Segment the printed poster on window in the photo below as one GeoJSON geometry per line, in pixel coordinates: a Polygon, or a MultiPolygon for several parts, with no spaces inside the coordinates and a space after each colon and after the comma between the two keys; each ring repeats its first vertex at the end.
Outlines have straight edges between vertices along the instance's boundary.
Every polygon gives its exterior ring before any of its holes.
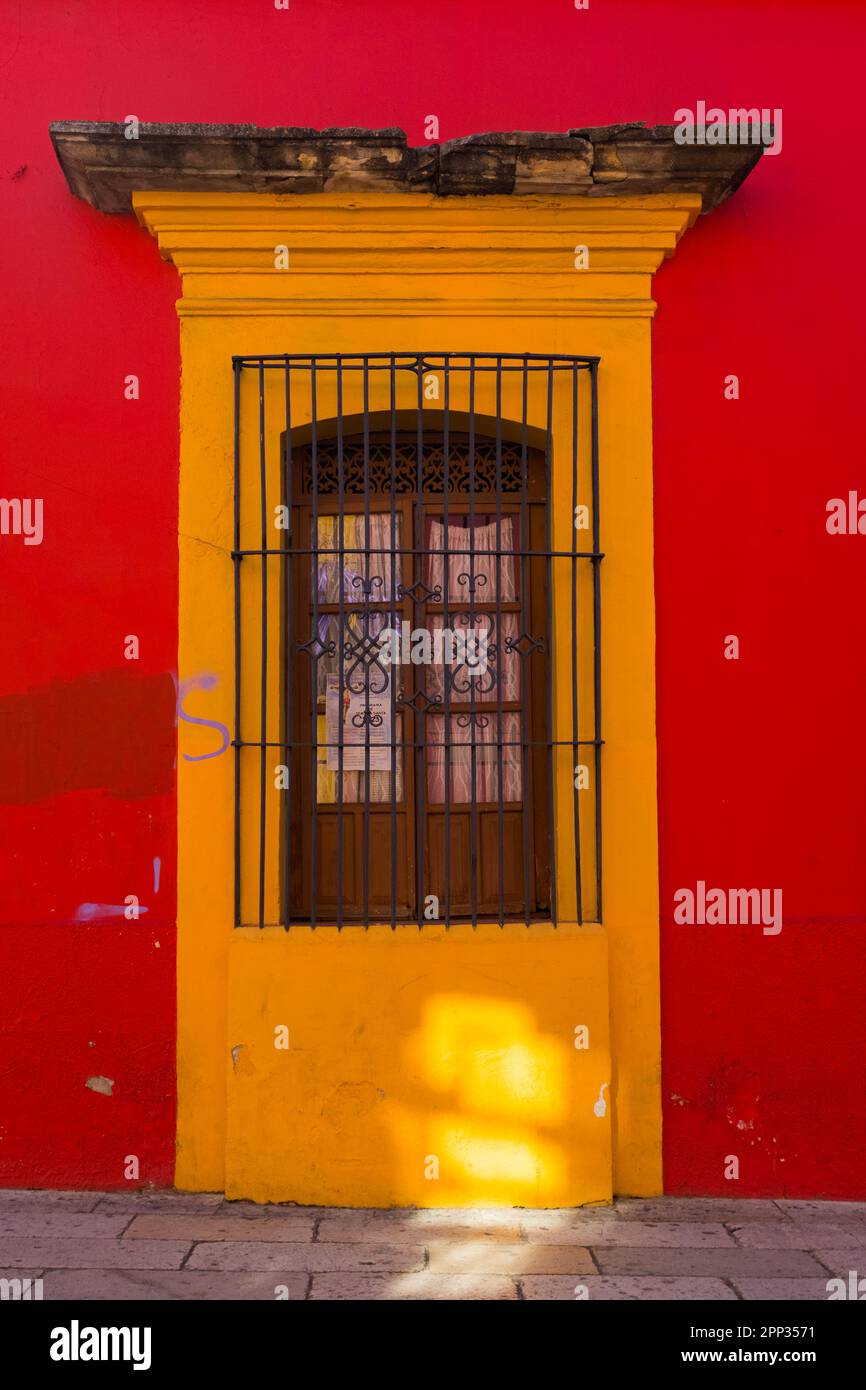
{"type": "Polygon", "coordinates": [[[369,737],[369,771],[391,771],[391,698],[390,685],[380,694],[352,691],[345,684],[342,693],[342,712],[338,673],[327,676],[326,701],[327,767],[332,772],[339,772],[339,729],[342,714],[343,771],[364,771],[366,764],[366,745],[369,737]]]}

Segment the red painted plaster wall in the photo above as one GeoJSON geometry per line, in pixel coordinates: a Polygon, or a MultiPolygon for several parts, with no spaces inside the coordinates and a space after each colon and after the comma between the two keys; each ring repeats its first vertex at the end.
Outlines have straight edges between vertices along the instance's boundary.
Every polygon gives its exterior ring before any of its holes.
{"type": "Polygon", "coordinates": [[[174,720],[178,362],[175,275],[133,220],[103,217],[70,197],[48,142],[48,121],[60,118],[247,121],[263,124],[403,126],[421,144],[425,116],[438,114],[443,139],[484,129],[558,129],[635,118],[661,122],[694,103],[783,107],[783,154],[765,160],[735,200],[699,224],[658,278],[654,358],[661,882],[666,1183],[671,1192],[725,1192],[724,1156],[740,1156],[739,1192],[866,1197],[864,934],[866,920],[863,600],[866,539],[826,536],[825,501],[866,483],[862,462],[862,195],[856,160],[864,21],[859,5],[595,0],[582,12],[566,0],[451,0],[411,7],[394,0],[293,0],[287,12],[264,0],[153,0],[145,7],[99,0],[7,1],[0,10],[0,136],[2,496],[45,498],[45,540],[38,548],[1,538],[0,722],[3,807],[0,837],[0,1182],[23,1185],[122,1186],[126,1155],[139,1155],[143,1182],[172,1180],[174,1113],[174,720]],[[673,926],[673,893],[703,878],[711,885],[784,889],[784,931],[673,926]],[[120,904],[133,892],[149,910],[138,922],[80,917],[81,904],[120,904]],[[123,637],[135,632],[142,646],[138,664],[123,660],[123,637]],[[740,375],[741,400],[723,400],[723,376],[740,375]],[[723,638],[740,636],[740,662],[722,660],[723,638]],[[123,377],[140,376],[141,400],[123,400],[123,377]],[[110,1097],[86,1087],[93,1075],[114,1081],[110,1097]]]}

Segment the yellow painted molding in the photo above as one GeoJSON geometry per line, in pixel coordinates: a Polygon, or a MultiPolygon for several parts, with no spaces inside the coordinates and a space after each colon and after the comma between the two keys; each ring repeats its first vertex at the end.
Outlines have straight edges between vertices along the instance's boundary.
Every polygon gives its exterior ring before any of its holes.
{"type": "Polygon", "coordinates": [[[323,303],[358,306],[359,276],[366,287],[365,299],[392,305],[394,314],[405,314],[420,299],[442,305],[491,304],[491,313],[508,303],[514,313],[532,312],[538,306],[557,305],[551,312],[585,314],[582,305],[611,300],[621,306],[611,312],[651,315],[654,307],[649,291],[651,276],[701,211],[699,194],[629,197],[498,197],[443,198],[411,194],[323,195],[185,194],[153,192],[132,195],[136,214],[184,277],[184,295],[178,313],[211,312],[210,305],[231,300],[235,306],[260,300],[293,306],[293,312],[328,312],[323,303]],[[589,266],[575,269],[576,250],[586,247],[589,266]],[[276,269],[277,248],[287,248],[288,268],[276,269]]]}
{"type": "MultiPolygon", "coordinates": [[[[456,317],[470,320],[475,317],[583,318],[587,317],[652,318],[657,306],[653,299],[581,299],[570,302],[553,298],[516,301],[512,299],[491,300],[461,299],[423,302],[424,314],[430,317],[456,317]]],[[[177,300],[177,313],[180,318],[211,317],[345,317],[346,300],[333,298],[297,300],[244,299],[228,300],[196,298],[177,300]]],[[[352,301],[353,310],[367,318],[418,317],[420,299],[358,299],[352,301]]]]}

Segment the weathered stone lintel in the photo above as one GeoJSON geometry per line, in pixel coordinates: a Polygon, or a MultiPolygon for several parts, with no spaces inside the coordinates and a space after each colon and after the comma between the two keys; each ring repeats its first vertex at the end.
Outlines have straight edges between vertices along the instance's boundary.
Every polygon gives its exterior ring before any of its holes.
{"type": "Polygon", "coordinates": [[[261,128],[255,126],[140,123],[137,139],[127,139],[123,123],[63,121],[50,125],[51,138],[71,192],[105,213],[130,213],[132,191],[295,193],[336,192],[416,192],[443,196],[512,195],[644,195],[656,193],[699,193],[706,213],[735,190],[762,156],[760,145],[680,145],[674,141],[674,127],[626,124],[556,133],[515,132],[479,134],[421,147],[409,146],[403,130],[261,128]]]}

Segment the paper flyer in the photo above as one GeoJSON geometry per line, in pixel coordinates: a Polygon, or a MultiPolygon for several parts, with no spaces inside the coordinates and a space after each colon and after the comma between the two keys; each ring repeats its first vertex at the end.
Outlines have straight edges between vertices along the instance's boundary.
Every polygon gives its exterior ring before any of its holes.
{"type": "MultiPolygon", "coordinates": [[[[391,766],[391,698],[390,687],[376,695],[350,690],[343,679],[342,708],[343,771],[364,771],[367,764],[371,771],[389,771],[391,766]],[[366,744],[369,740],[369,765],[367,761],[366,744]]],[[[339,772],[340,704],[339,674],[329,674],[327,679],[326,694],[327,767],[332,772],[339,772]]]]}

